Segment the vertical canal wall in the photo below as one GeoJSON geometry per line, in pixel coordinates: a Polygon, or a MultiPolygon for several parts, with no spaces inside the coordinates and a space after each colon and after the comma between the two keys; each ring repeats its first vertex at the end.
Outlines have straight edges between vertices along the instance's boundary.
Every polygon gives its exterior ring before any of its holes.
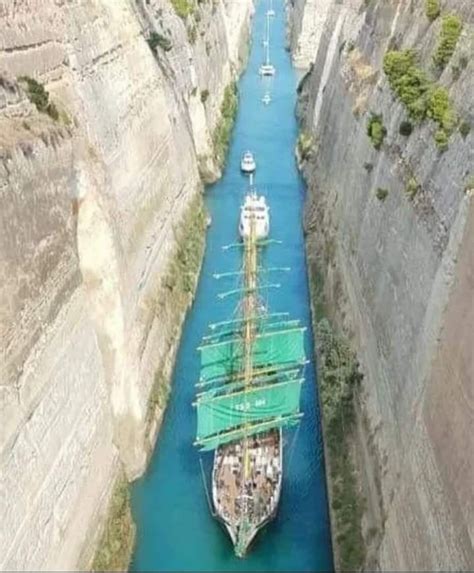
{"type": "MultiPolygon", "coordinates": [[[[359,420],[353,435],[359,495],[366,507],[362,523],[367,550],[366,567],[387,570],[470,570],[474,567],[473,538],[472,455],[473,405],[472,391],[474,376],[472,349],[474,345],[472,228],[473,146],[473,52],[474,8],[471,0],[440,1],[441,14],[428,18],[425,1],[361,0],[319,2],[295,2],[292,43],[297,61],[301,60],[302,50],[321,3],[324,7],[325,22],[311,41],[316,48],[311,56],[305,55],[302,67],[314,66],[301,85],[299,109],[304,135],[299,148],[304,157],[303,169],[309,188],[306,210],[307,247],[312,279],[324,284],[324,306],[337,328],[351,339],[364,375],[359,397],[359,420]],[[448,96],[454,115],[441,119],[448,143],[433,119],[414,121],[392,90],[382,65],[388,50],[416,50],[416,66],[425,72],[433,88],[448,96]],[[443,41],[443,21],[447,14],[455,14],[463,30],[443,66],[436,65],[433,59],[443,41]],[[382,142],[371,128],[375,116],[382,142]]],[[[437,112],[432,108],[428,115],[436,120],[437,112]]],[[[336,531],[336,546],[343,537],[336,531]]]]}
{"type": "Polygon", "coordinates": [[[203,219],[200,204],[201,176],[209,180],[219,176],[212,137],[219,120],[224,91],[236,74],[245,53],[252,0],[178,3],[176,10],[169,0],[43,2],[25,1],[0,6],[0,341],[1,483],[0,568],[5,570],[74,569],[90,560],[120,467],[132,479],[143,472],[165,402],[161,388],[170,372],[185,308],[192,294],[195,277],[183,277],[182,260],[197,272],[202,251],[203,219]],[[182,247],[192,240],[194,249],[192,262],[182,247]]]}

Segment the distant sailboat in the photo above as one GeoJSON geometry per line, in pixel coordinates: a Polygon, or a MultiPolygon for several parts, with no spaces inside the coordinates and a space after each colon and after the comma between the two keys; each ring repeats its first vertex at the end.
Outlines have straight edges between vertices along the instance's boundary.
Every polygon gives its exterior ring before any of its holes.
{"type": "Polygon", "coordinates": [[[265,63],[261,65],[259,71],[260,75],[265,76],[273,76],[275,73],[275,68],[270,62],[270,30],[269,15],[267,11],[266,20],[266,37],[264,41],[265,51],[265,63]]]}
{"type": "Polygon", "coordinates": [[[270,7],[268,11],[267,12],[268,16],[273,17],[275,16],[275,12],[273,8],[273,0],[269,0],[270,2],[270,7]]]}

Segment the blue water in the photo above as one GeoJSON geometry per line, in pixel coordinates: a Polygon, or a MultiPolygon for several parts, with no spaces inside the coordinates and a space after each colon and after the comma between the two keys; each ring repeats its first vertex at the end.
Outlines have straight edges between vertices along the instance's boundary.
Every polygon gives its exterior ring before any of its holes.
{"type": "MultiPolygon", "coordinates": [[[[235,300],[217,298],[217,293],[234,288],[233,281],[212,279],[212,272],[238,269],[240,262],[239,250],[223,251],[221,247],[236,240],[239,208],[247,182],[239,170],[241,152],[249,148],[255,153],[258,165],[255,181],[259,190],[266,193],[271,209],[271,236],[282,241],[281,245],[268,246],[264,256],[269,266],[291,266],[291,273],[271,277],[273,282],[282,282],[281,289],[268,291],[268,301],[271,312],[287,311],[308,326],[307,354],[313,360],[308,287],[301,220],[304,187],[296,169],[293,152],[297,135],[297,126],[294,114],[296,79],[285,45],[285,18],[282,0],[274,1],[276,16],[272,21],[271,58],[277,69],[275,79],[263,80],[257,74],[263,55],[262,42],[267,2],[259,2],[253,24],[253,43],[248,66],[239,83],[240,105],[224,177],[207,191],[205,200],[212,219],[202,271],[195,301],[186,321],[172,381],[172,392],[155,451],[146,475],[134,485],[132,495],[133,512],[137,527],[137,543],[131,567],[133,571],[157,570],[162,571],[332,571],[331,544],[327,509],[322,442],[313,363],[306,368],[306,379],[302,396],[303,419],[298,429],[286,432],[284,484],[279,511],[276,519],[260,532],[245,560],[236,559],[226,533],[210,514],[200,469],[198,451],[192,446],[197,422],[192,405],[199,368],[197,347],[209,323],[227,319],[232,313],[235,300]],[[263,106],[264,81],[272,93],[272,104],[263,106]]],[[[208,479],[212,454],[203,456],[208,479]]]]}

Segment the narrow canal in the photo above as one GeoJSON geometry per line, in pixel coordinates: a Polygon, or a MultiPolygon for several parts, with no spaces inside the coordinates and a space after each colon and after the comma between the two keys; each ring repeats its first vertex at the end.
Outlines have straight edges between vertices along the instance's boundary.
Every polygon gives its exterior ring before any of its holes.
{"type": "MultiPolygon", "coordinates": [[[[253,23],[253,43],[248,66],[239,83],[239,110],[224,177],[206,192],[206,204],[213,220],[208,233],[206,253],[194,305],[187,317],[175,368],[171,396],[155,451],[146,475],[134,485],[132,496],[133,510],[137,528],[137,543],[131,567],[133,571],[326,571],[332,569],[331,547],[323,463],[323,452],[315,382],[309,302],[302,224],[304,188],[296,167],[293,152],[297,136],[297,126],[294,113],[296,93],[296,76],[285,48],[285,14],[282,0],[274,2],[276,14],[271,23],[271,58],[277,69],[277,75],[268,83],[257,75],[263,56],[262,43],[267,2],[258,2],[253,23]],[[303,419],[298,430],[286,431],[283,492],[277,518],[260,533],[245,560],[236,559],[229,537],[210,514],[200,469],[198,453],[192,444],[195,436],[196,418],[192,406],[199,369],[199,357],[196,349],[209,323],[227,319],[232,313],[235,300],[217,298],[217,293],[234,287],[212,278],[212,272],[238,269],[240,263],[238,250],[223,251],[221,246],[236,241],[239,209],[247,183],[239,170],[241,152],[247,149],[254,151],[258,164],[256,178],[257,189],[266,194],[271,210],[271,237],[282,241],[281,245],[268,246],[265,255],[268,266],[290,266],[292,271],[277,277],[282,287],[267,293],[271,312],[288,312],[308,326],[307,353],[313,362],[306,368],[302,399],[303,419]],[[260,101],[268,87],[273,101],[267,107],[260,101]]],[[[206,453],[208,468],[211,455],[206,453]]]]}

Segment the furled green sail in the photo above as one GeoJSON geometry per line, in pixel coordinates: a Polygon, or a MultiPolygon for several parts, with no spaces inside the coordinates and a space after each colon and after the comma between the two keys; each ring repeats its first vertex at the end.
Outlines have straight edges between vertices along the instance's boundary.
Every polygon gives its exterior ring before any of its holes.
{"type": "MultiPolygon", "coordinates": [[[[305,359],[304,344],[304,329],[303,327],[257,334],[253,342],[252,353],[252,363],[254,368],[269,365],[279,366],[287,364],[303,364],[305,359]]],[[[232,376],[233,374],[242,370],[243,354],[243,347],[241,338],[235,338],[230,340],[206,345],[201,347],[201,368],[200,381],[206,381],[218,377],[232,376]]]]}
{"type": "Polygon", "coordinates": [[[295,426],[303,415],[302,413],[298,413],[292,415],[276,418],[269,421],[255,423],[246,428],[242,427],[228,431],[218,435],[214,435],[200,440],[196,440],[195,445],[199,447],[201,451],[208,451],[213,450],[222,445],[230,442],[240,440],[246,437],[259,434],[272,429],[295,426]]]}
{"type": "Polygon", "coordinates": [[[198,445],[208,438],[213,437],[219,441],[220,437],[225,438],[222,434],[231,430],[245,426],[246,435],[252,435],[251,425],[270,424],[265,428],[279,427],[279,421],[298,414],[302,379],[294,379],[288,381],[266,385],[261,387],[257,386],[237,392],[220,396],[214,396],[204,395],[196,404],[198,417],[197,438],[198,445]]]}

